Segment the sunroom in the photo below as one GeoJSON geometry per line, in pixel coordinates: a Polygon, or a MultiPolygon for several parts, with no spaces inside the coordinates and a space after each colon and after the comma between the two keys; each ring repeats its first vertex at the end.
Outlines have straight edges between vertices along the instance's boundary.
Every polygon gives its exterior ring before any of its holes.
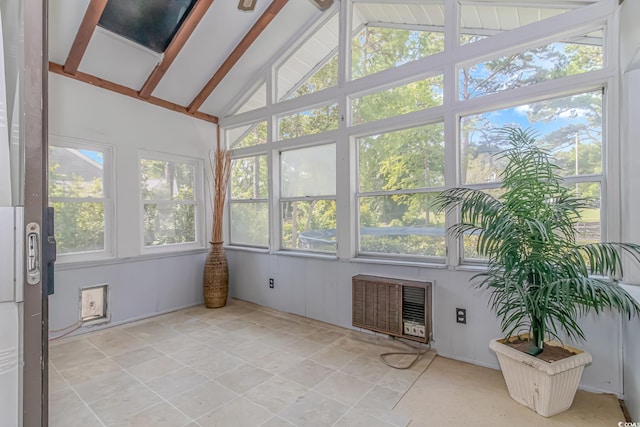
{"type": "MultiPolygon", "coordinates": [[[[498,135],[504,128],[525,130],[552,160],[562,188],[590,202],[576,211],[575,245],[620,242],[640,245],[640,231],[631,215],[640,205],[635,186],[640,180],[634,159],[640,155],[640,39],[640,3],[636,0],[63,0],[48,2],[2,0],[4,142],[0,142],[0,223],[4,237],[0,291],[0,424],[9,426],[364,425],[617,425],[640,423],[639,317],[609,309],[616,301],[567,320],[587,337],[580,340],[550,325],[549,336],[591,354],[568,410],[541,417],[537,398],[529,409],[512,399],[489,341],[507,334],[491,305],[493,298],[477,276],[491,270],[485,246],[476,233],[451,231],[466,218],[459,208],[438,208],[443,193],[461,187],[500,199],[507,194],[505,143],[498,135]],[[229,277],[220,308],[206,308],[202,277],[211,246],[223,251],[229,277]],[[220,153],[230,155],[228,182],[221,179],[220,153]]],[[[640,305],[640,269],[631,255],[620,259],[625,274],[602,274],[615,286],[640,305]]]]}

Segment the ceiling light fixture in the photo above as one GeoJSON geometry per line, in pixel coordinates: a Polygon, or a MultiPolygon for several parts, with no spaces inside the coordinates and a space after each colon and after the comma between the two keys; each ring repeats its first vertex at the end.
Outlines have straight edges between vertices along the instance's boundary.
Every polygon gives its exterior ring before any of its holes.
{"type": "Polygon", "coordinates": [[[251,11],[255,9],[256,4],[257,0],[240,0],[238,5],[238,9],[240,10],[247,11],[251,11]]]}

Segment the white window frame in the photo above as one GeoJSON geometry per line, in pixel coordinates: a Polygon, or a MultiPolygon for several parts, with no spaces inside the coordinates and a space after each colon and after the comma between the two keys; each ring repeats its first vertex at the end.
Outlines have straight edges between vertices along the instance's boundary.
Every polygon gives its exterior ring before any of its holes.
{"type": "MultiPolygon", "coordinates": [[[[355,138],[362,135],[444,121],[445,127],[445,188],[460,186],[459,122],[461,117],[558,96],[606,87],[603,104],[601,236],[604,241],[621,239],[620,206],[620,178],[614,173],[620,161],[619,120],[618,7],[618,0],[601,0],[544,20],[497,34],[469,44],[459,45],[460,23],[460,1],[445,0],[445,51],[354,80],[350,80],[352,24],[351,17],[353,0],[340,1],[339,81],[336,87],[279,102],[274,101],[276,68],[309,37],[316,27],[303,30],[296,37],[299,42],[282,51],[266,70],[268,99],[266,108],[225,117],[220,120],[221,127],[235,127],[267,119],[267,144],[239,149],[234,155],[246,156],[268,151],[270,164],[271,236],[281,236],[279,220],[275,212],[279,212],[279,152],[289,147],[318,144],[336,140],[336,168],[338,187],[336,191],[338,258],[345,261],[357,261],[357,228],[356,178],[357,170],[355,138]],[[458,100],[458,71],[460,67],[471,65],[512,52],[522,51],[599,28],[604,28],[604,61],[602,69],[466,100],[458,100]],[[444,74],[443,106],[383,119],[361,125],[349,126],[350,99],[407,82],[420,80],[439,74],[444,74]],[[277,118],[290,113],[332,103],[337,100],[341,115],[338,129],[288,140],[277,140],[277,118]]],[[[446,265],[452,268],[466,268],[461,261],[459,240],[448,236],[446,265]]],[[[454,225],[458,214],[452,213],[447,216],[446,226],[454,225]]],[[[430,266],[434,264],[427,259],[404,264],[430,266]]],[[[374,262],[403,264],[383,258],[375,258],[374,262]]],[[[269,253],[279,253],[275,238],[269,253]]],[[[578,3],[567,0],[566,5],[578,3]]]]}
{"type": "MultiPolygon", "coordinates": [[[[270,197],[263,198],[236,199],[232,197],[232,183],[230,179],[229,186],[229,199],[226,211],[229,219],[228,224],[228,244],[234,247],[255,248],[259,250],[269,250],[271,239],[271,227],[269,226],[271,222],[271,208],[270,197]],[[267,208],[267,238],[267,246],[247,244],[249,243],[234,242],[232,239],[231,229],[232,225],[231,218],[231,208],[233,204],[243,204],[246,203],[265,203],[267,208]]],[[[269,164],[269,158],[268,154],[264,152],[250,155],[233,157],[232,161],[250,158],[261,157],[265,157],[268,174],[267,191],[269,197],[270,193],[269,178],[271,174],[269,164]]]]}
{"type": "Polygon", "coordinates": [[[205,224],[204,185],[203,186],[204,172],[204,160],[200,159],[171,154],[141,150],[138,153],[137,169],[138,191],[140,203],[139,206],[139,241],[141,254],[148,254],[168,252],[177,252],[205,248],[205,224]],[[193,204],[195,217],[194,221],[195,229],[195,242],[174,243],[155,246],[146,246],[144,242],[144,206],[149,203],[160,204],[193,204]],[[141,160],[152,160],[168,162],[188,164],[194,166],[194,202],[188,202],[182,201],[178,202],[174,202],[166,200],[143,200],[141,160]]]}
{"type": "MultiPolygon", "coordinates": [[[[49,146],[81,150],[83,149],[95,151],[99,151],[103,153],[103,198],[99,199],[93,198],[85,198],[49,197],[49,203],[56,202],[93,202],[102,201],[104,208],[104,249],[93,251],[85,251],[62,254],[57,254],[57,263],[63,264],[66,263],[92,261],[115,258],[115,253],[114,248],[116,247],[115,242],[115,184],[114,180],[115,176],[114,172],[115,168],[114,158],[115,146],[79,139],[55,135],[49,135],[49,146]]],[[[55,227],[55,211],[54,213],[54,229],[55,227]]]]}

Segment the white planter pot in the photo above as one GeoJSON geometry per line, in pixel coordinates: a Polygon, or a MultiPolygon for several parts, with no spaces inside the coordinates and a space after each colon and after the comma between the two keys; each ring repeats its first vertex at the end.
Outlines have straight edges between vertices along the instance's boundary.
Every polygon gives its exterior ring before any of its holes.
{"type": "Polygon", "coordinates": [[[592,361],[592,356],[587,352],[564,346],[570,350],[577,353],[573,356],[551,363],[544,361],[503,344],[504,340],[495,339],[490,342],[490,348],[496,353],[510,396],[518,402],[545,417],[549,417],[569,409],[572,403],[580,381],[585,365],[592,361]]]}

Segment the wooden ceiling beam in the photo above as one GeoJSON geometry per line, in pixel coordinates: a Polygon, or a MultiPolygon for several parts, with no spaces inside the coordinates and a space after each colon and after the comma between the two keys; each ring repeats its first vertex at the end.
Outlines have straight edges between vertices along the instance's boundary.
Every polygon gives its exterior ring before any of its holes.
{"type": "Polygon", "coordinates": [[[106,5],[108,0],[91,0],[79,28],[64,65],[64,72],[73,75],[77,73],[80,63],[85,53],[92,36],[106,5]]]}
{"type": "Polygon", "coordinates": [[[229,56],[218,69],[207,83],[189,105],[186,109],[191,113],[195,113],[243,55],[286,4],[289,0],[274,0],[248,32],[229,56]]]}
{"type": "Polygon", "coordinates": [[[97,77],[83,72],[77,72],[74,74],[66,73],[63,66],[53,62],[49,62],[49,71],[64,76],[89,84],[127,96],[180,113],[202,120],[213,123],[218,123],[218,118],[215,116],[199,112],[190,113],[186,107],[155,97],[144,98],[140,97],[137,91],[119,84],[106,80],[97,77]]]}
{"type": "Polygon", "coordinates": [[[146,99],[150,97],[153,91],[157,86],[197,26],[212,4],[214,0],[198,0],[181,26],[165,51],[162,59],[156,66],[147,79],[139,93],[141,97],[146,99]]]}

